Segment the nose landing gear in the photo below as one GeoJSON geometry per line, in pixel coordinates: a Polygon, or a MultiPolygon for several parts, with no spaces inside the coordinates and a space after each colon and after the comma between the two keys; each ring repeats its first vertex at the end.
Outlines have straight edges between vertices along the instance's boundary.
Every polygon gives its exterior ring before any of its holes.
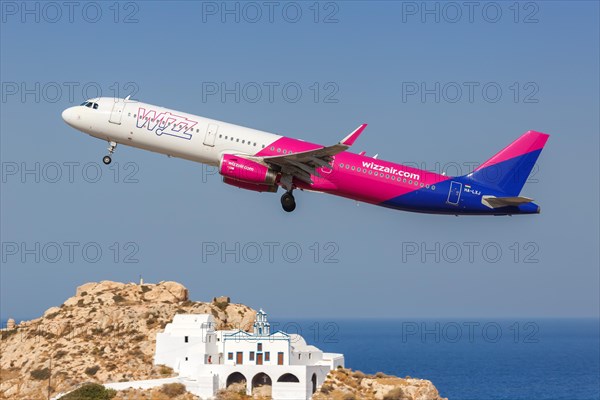
{"type": "Polygon", "coordinates": [[[287,191],[289,192],[284,193],[281,198],[281,202],[283,209],[287,212],[291,212],[295,210],[296,206],[296,204],[294,196],[293,197],[292,191],[287,191]]]}
{"type": "Polygon", "coordinates": [[[109,165],[112,161],[111,155],[113,154],[117,146],[117,143],[113,141],[110,141],[109,143],[108,152],[109,150],[109,155],[104,156],[102,160],[105,165],[109,165]]]}

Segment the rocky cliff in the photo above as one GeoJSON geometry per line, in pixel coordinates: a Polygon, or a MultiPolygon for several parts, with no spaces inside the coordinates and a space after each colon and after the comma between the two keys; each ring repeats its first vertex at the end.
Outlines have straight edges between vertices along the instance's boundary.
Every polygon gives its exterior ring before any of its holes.
{"type": "Polygon", "coordinates": [[[2,330],[0,344],[0,399],[47,399],[49,381],[52,393],[64,392],[84,382],[102,382],[132,380],[169,376],[172,372],[169,368],[152,366],[156,334],[178,313],[212,313],[217,323],[217,329],[251,329],[256,312],[244,305],[229,303],[229,297],[216,298],[211,302],[195,302],[188,300],[188,290],[177,282],[163,282],[156,284],[129,284],[107,281],[88,283],[77,288],[76,294],[59,307],[49,308],[41,318],[20,323],[11,330],[2,330]]]}
{"type": "Polygon", "coordinates": [[[429,380],[417,379],[408,377],[402,378],[387,375],[380,372],[374,375],[367,375],[359,371],[354,371],[342,368],[338,369],[330,373],[318,392],[313,396],[313,400],[448,400],[441,398],[435,386],[429,380]]]}

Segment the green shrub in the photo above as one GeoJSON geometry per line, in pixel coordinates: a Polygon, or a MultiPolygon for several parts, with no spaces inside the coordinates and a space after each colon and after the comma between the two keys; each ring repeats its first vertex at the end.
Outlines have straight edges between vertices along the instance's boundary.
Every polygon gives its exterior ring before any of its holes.
{"type": "Polygon", "coordinates": [[[86,368],[84,372],[88,375],[90,376],[94,376],[98,371],[100,368],[101,367],[97,366],[98,365],[86,368]]]}
{"type": "Polygon", "coordinates": [[[53,358],[55,359],[59,359],[63,357],[68,354],[68,352],[63,350],[60,350],[55,353],[53,358]]]}
{"type": "Polygon", "coordinates": [[[186,386],[180,383],[168,383],[170,384],[165,384],[161,387],[160,391],[171,398],[176,397],[185,393],[186,393],[186,386]]]}
{"type": "Polygon", "coordinates": [[[93,384],[86,384],[72,392],[62,397],[61,396],[61,400],[109,400],[116,396],[116,391],[111,389],[107,389],[102,385],[91,383],[93,384]]]}
{"type": "Polygon", "coordinates": [[[333,386],[330,384],[323,384],[320,389],[321,392],[325,394],[329,394],[333,389],[333,386]]]}
{"type": "Polygon", "coordinates": [[[112,298],[115,303],[119,303],[125,301],[125,298],[121,295],[117,294],[112,297],[114,298],[112,298]]]}
{"type": "Polygon", "coordinates": [[[383,400],[403,400],[406,398],[403,391],[400,387],[396,387],[388,392],[387,394],[383,396],[383,400]]]}
{"type": "Polygon", "coordinates": [[[1,340],[4,340],[12,336],[18,332],[18,329],[12,329],[10,330],[6,330],[1,332],[0,337],[1,340]]]}
{"type": "Polygon", "coordinates": [[[40,369],[32,370],[30,374],[33,379],[38,380],[47,380],[50,376],[50,372],[49,368],[42,368],[44,369],[40,369]]]}
{"type": "Polygon", "coordinates": [[[159,368],[159,373],[162,375],[170,375],[173,373],[173,369],[172,368],[165,365],[161,365],[159,368]]]}

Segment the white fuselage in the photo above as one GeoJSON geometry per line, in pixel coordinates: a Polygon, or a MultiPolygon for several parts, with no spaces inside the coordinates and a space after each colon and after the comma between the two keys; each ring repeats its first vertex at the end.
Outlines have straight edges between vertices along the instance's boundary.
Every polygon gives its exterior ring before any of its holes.
{"type": "Polygon", "coordinates": [[[224,122],[177,111],[132,100],[108,98],[100,98],[89,101],[99,105],[95,108],[82,105],[69,108],[63,112],[63,119],[70,125],[94,137],[171,156],[216,166],[224,153],[253,155],[281,137],[277,135],[224,122]]]}

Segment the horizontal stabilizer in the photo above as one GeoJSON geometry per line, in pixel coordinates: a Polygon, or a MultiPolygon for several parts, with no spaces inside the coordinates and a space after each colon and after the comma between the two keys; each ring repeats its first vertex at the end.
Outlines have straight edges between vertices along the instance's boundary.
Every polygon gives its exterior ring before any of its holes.
{"type": "Polygon", "coordinates": [[[484,195],[482,198],[482,203],[488,207],[495,209],[495,208],[499,208],[511,206],[518,206],[522,204],[531,203],[533,199],[525,197],[500,197],[484,195]]]}

